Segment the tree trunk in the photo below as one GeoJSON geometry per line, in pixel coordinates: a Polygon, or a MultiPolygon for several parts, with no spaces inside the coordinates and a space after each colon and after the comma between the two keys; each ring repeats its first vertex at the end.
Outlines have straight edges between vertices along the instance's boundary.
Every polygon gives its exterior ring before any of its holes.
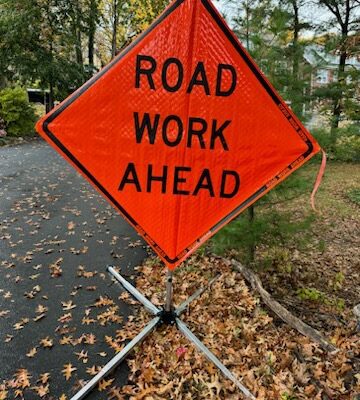
{"type": "Polygon", "coordinates": [[[50,80],[49,87],[49,102],[47,106],[46,112],[48,112],[54,108],[54,86],[52,80],[50,80]]]}
{"type": "Polygon", "coordinates": [[[111,53],[113,59],[116,55],[117,51],[117,36],[118,16],[118,0],[113,0],[113,23],[112,42],[112,48],[111,53]]]}
{"type": "Polygon", "coordinates": [[[50,47],[49,45],[50,54],[50,59],[51,63],[50,64],[51,66],[49,72],[49,103],[48,103],[46,108],[46,112],[48,112],[54,108],[54,76],[52,67],[53,61],[53,42],[51,37],[50,42],[50,47]]]}
{"type": "Polygon", "coordinates": [[[88,61],[90,66],[94,66],[94,43],[96,28],[96,19],[98,10],[97,7],[97,0],[90,0],[89,21],[88,42],[88,61]]]}
{"type": "MultiPolygon", "coordinates": [[[[249,245],[249,250],[248,248],[249,254],[249,258],[251,263],[254,262],[255,258],[255,249],[256,251],[255,241],[252,241],[249,245]]],[[[248,211],[250,224],[252,225],[254,221],[255,215],[254,205],[250,205],[252,206],[249,206],[248,211]]]]}
{"type": "Polygon", "coordinates": [[[76,60],[79,65],[83,66],[82,44],[81,37],[81,11],[79,3],[79,0],[77,0],[75,8],[75,17],[74,26],[75,46],[76,60]]]}
{"type": "Polygon", "coordinates": [[[250,51],[250,15],[249,2],[247,1],[245,6],[246,20],[246,47],[247,51],[250,51]]]}
{"type": "Polygon", "coordinates": [[[292,71],[293,79],[296,80],[298,79],[299,67],[298,43],[300,27],[299,22],[299,11],[298,7],[297,0],[292,0],[292,4],[294,13],[293,37],[293,47],[294,55],[293,60],[292,71]]]}
{"type": "Polygon", "coordinates": [[[292,78],[291,87],[292,97],[293,101],[292,108],[296,115],[300,115],[302,112],[301,102],[296,100],[298,98],[299,84],[298,86],[299,80],[299,65],[300,61],[299,52],[299,35],[300,31],[299,12],[298,0],[292,0],[291,2],[293,9],[294,16],[293,25],[293,37],[292,46],[293,50],[292,71],[292,78]]]}
{"type": "Polygon", "coordinates": [[[331,131],[333,138],[334,144],[336,140],[336,129],[338,128],[342,111],[342,105],[343,89],[342,87],[344,83],[345,78],[344,76],[345,72],[345,68],[347,56],[346,46],[347,36],[347,32],[342,34],[342,42],[338,68],[338,77],[339,91],[338,95],[334,99],[333,108],[333,112],[332,127],[331,131]]]}

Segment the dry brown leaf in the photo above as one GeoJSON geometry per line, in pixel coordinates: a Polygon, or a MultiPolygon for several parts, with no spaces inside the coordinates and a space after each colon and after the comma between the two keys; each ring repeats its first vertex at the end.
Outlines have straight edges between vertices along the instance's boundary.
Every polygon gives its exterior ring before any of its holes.
{"type": "Polygon", "coordinates": [[[108,398],[108,400],[125,400],[125,396],[122,394],[121,393],[121,389],[117,387],[113,387],[107,392],[108,398]]]}
{"type": "Polygon", "coordinates": [[[0,318],[5,316],[9,314],[10,312],[10,310],[3,310],[1,311],[0,312],[0,318]]]}
{"type": "Polygon", "coordinates": [[[33,319],[34,322],[36,322],[42,319],[47,315],[45,314],[41,314],[39,315],[34,318],[33,319]]]}
{"type": "Polygon", "coordinates": [[[73,230],[75,228],[76,224],[72,221],[71,220],[68,224],[68,230],[73,230]]]}
{"type": "Polygon", "coordinates": [[[49,381],[50,377],[50,373],[44,373],[40,375],[38,381],[40,383],[45,384],[49,381]]]}
{"type": "Polygon", "coordinates": [[[23,389],[29,387],[30,387],[30,382],[31,376],[28,371],[29,370],[25,369],[21,368],[23,369],[18,369],[14,375],[16,384],[16,387],[23,389]]]}
{"type": "Polygon", "coordinates": [[[87,363],[88,359],[88,351],[81,350],[81,352],[75,352],[75,356],[76,354],[78,358],[78,360],[82,360],[84,362],[82,363],[87,363]]]}
{"type": "Polygon", "coordinates": [[[45,348],[52,348],[53,346],[53,339],[52,339],[48,337],[44,338],[40,340],[40,345],[45,348]]]}
{"type": "Polygon", "coordinates": [[[72,344],[73,338],[72,336],[64,336],[59,340],[59,344],[61,345],[65,345],[72,344]]]}
{"type": "Polygon", "coordinates": [[[89,375],[94,376],[101,370],[101,367],[93,365],[92,367],[88,367],[86,370],[86,371],[89,375]]]}
{"type": "Polygon", "coordinates": [[[73,304],[72,300],[67,301],[69,302],[61,302],[62,306],[63,306],[63,310],[66,311],[76,308],[76,306],[77,305],[73,304]]]}
{"type": "Polygon", "coordinates": [[[45,396],[45,395],[49,393],[49,384],[45,385],[42,385],[34,387],[33,388],[33,389],[40,397],[41,398],[45,396]]]}
{"type": "Polygon", "coordinates": [[[34,357],[37,352],[37,348],[35,347],[31,349],[26,355],[26,356],[30,358],[34,357]]]}
{"type": "Polygon", "coordinates": [[[111,385],[114,380],[115,379],[104,379],[100,381],[98,385],[98,391],[102,391],[106,390],[110,385],[111,387],[111,385]]]}
{"type": "Polygon", "coordinates": [[[6,400],[7,398],[8,391],[4,390],[0,390],[0,400],[6,400]]]}
{"type": "Polygon", "coordinates": [[[73,364],[69,363],[67,364],[65,364],[63,370],[60,372],[62,372],[64,376],[67,381],[71,378],[72,372],[76,371],[78,369],[75,367],[71,365],[73,364]]]}

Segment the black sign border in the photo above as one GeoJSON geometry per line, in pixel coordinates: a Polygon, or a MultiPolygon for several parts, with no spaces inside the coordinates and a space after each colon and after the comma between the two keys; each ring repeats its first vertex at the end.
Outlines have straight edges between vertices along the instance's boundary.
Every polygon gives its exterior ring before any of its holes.
{"type": "MultiPolygon", "coordinates": [[[[71,161],[123,215],[135,228],[169,264],[175,264],[186,257],[187,254],[204,242],[203,238],[208,238],[237,215],[269,189],[268,183],[263,186],[224,217],[191,245],[174,258],[170,258],[142,228],[136,221],[100,183],[74,156],[49,129],[49,124],[56,119],[59,115],[115,65],[133,48],[186,0],[175,0],[154,22],[150,27],[126,48],[111,62],[67,99],[44,120],[42,126],[43,130],[48,137],[71,161]]],[[[285,110],[287,109],[282,100],[269,83],[243,48],[228,26],[225,23],[209,0],[199,0],[223,32],[278,107],[282,105],[285,110]]],[[[309,157],[313,150],[313,145],[303,129],[296,124],[298,128],[291,124],[295,131],[304,141],[308,147],[306,151],[283,170],[292,170],[297,161],[302,161],[309,157]]],[[[289,111],[288,115],[284,114],[290,123],[292,119],[292,115],[289,111]]],[[[282,177],[281,173],[272,180],[279,181],[282,177]]]]}

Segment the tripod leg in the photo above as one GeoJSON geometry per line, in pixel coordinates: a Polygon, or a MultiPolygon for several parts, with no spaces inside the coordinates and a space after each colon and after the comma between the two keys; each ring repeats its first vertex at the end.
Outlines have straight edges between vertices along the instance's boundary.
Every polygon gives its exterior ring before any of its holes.
{"type": "Polygon", "coordinates": [[[176,308],[175,312],[177,316],[179,316],[185,311],[189,304],[200,296],[207,290],[211,287],[213,283],[217,281],[221,276],[221,274],[215,276],[207,285],[198,289],[186,300],[176,308]]]}
{"type": "Polygon", "coordinates": [[[95,376],[77,393],[70,400],[80,400],[86,397],[86,396],[98,383],[102,379],[121,363],[131,350],[137,345],[148,335],[149,335],[159,322],[161,317],[155,317],[147,324],[143,330],[124,347],[122,351],[115,355],[103,368],[99,373],[95,376]]]}
{"type": "Polygon", "coordinates": [[[142,294],[132,285],[123,277],[111,266],[108,266],[107,268],[109,272],[113,275],[116,280],[120,282],[127,291],[132,294],[133,297],[143,304],[146,309],[153,315],[157,315],[161,310],[158,308],[153,304],[142,294]]]}
{"type": "Polygon", "coordinates": [[[179,318],[176,318],[177,327],[191,342],[195,344],[195,345],[208,359],[210,361],[215,364],[215,365],[224,375],[226,377],[234,383],[241,391],[246,397],[252,400],[256,400],[253,394],[244,386],[241,383],[231,372],[226,366],[222,364],[220,360],[204,345],[179,318]]]}

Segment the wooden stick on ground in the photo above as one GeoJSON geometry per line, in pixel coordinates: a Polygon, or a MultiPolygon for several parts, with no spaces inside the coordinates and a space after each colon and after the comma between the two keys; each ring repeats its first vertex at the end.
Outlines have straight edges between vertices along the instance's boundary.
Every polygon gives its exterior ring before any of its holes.
{"type": "Polygon", "coordinates": [[[329,352],[333,352],[338,349],[328,341],[320,332],[308,325],[288,311],[288,310],[275,300],[271,296],[263,287],[261,281],[257,275],[237,261],[232,258],[231,263],[235,270],[241,273],[250,284],[253,290],[257,291],[260,295],[264,303],[284,321],[303,335],[308,337],[317,343],[321,345],[323,349],[329,352]]]}

